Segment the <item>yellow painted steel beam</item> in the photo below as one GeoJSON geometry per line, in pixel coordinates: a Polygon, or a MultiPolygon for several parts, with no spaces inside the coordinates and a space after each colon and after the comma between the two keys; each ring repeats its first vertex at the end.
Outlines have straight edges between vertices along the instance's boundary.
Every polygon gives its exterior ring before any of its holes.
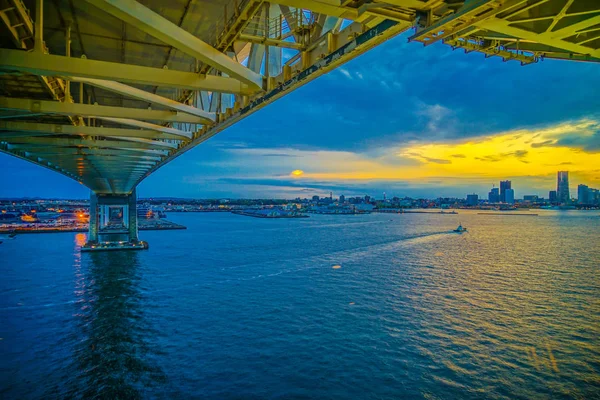
{"type": "Polygon", "coordinates": [[[142,148],[167,148],[176,149],[178,148],[178,144],[157,140],[148,139],[135,137],[111,136],[107,136],[107,138],[111,138],[117,140],[121,140],[125,142],[133,142],[148,146],[146,147],[142,146],[142,148]]]}
{"type": "Polygon", "coordinates": [[[290,7],[305,9],[321,14],[354,20],[358,17],[358,10],[346,8],[341,6],[341,2],[338,0],[331,1],[323,0],[274,0],[269,2],[290,7]]]}
{"type": "Polygon", "coordinates": [[[257,91],[233,78],[208,75],[203,76],[195,73],[103,61],[53,55],[36,52],[27,52],[18,50],[0,49],[0,69],[8,71],[28,72],[37,75],[43,75],[77,77],[112,80],[131,83],[156,86],[171,87],[193,90],[203,90],[239,94],[250,94],[257,91]]]}
{"type": "MultiPolygon", "coordinates": [[[[13,132],[30,133],[40,133],[56,135],[77,135],[111,137],[115,136],[124,137],[154,139],[173,139],[177,140],[188,139],[192,136],[183,136],[179,134],[161,132],[155,129],[135,129],[113,128],[86,126],[79,126],[41,123],[14,121],[0,121],[0,139],[5,138],[13,132]]],[[[176,129],[168,128],[164,129],[170,129],[177,131],[176,129]]]]}
{"type": "Polygon", "coordinates": [[[131,158],[148,160],[153,161],[162,161],[162,154],[150,155],[127,149],[97,149],[75,148],[56,148],[52,147],[46,148],[37,146],[19,145],[10,145],[16,148],[38,156],[51,155],[62,155],[83,156],[116,157],[122,159],[127,159],[131,158]]]}
{"type": "Polygon", "coordinates": [[[95,148],[118,148],[143,150],[162,149],[166,143],[157,141],[151,141],[154,143],[145,143],[135,142],[128,140],[101,140],[74,138],[35,137],[25,137],[21,138],[12,138],[9,144],[9,148],[15,144],[26,144],[45,147],[72,147],[95,148]]]}
{"type": "Polygon", "coordinates": [[[149,159],[158,161],[163,160],[164,156],[168,155],[167,151],[163,150],[129,147],[125,148],[121,147],[113,147],[105,148],[91,146],[87,147],[66,147],[69,145],[49,145],[30,141],[23,144],[7,142],[7,149],[12,150],[21,151],[38,155],[62,154],[83,155],[112,155],[120,157],[149,159]]]}
{"type": "Polygon", "coordinates": [[[103,89],[117,93],[127,97],[146,101],[151,103],[160,105],[183,112],[214,122],[216,118],[216,114],[213,112],[208,112],[198,108],[169,99],[165,97],[161,96],[114,81],[76,77],[72,77],[74,81],[83,82],[93,86],[99,87],[103,89]]]}
{"type": "Polygon", "coordinates": [[[40,157],[40,158],[57,163],[61,165],[67,165],[67,163],[80,163],[91,162],[96,166],[100,165],[109,166],[121,166],[125,167],[138,166],[146,169],[156,164],[140,161],[130,161],[120,160],[114,161],[99,159],[93,159],[88,157],[79,159],[68,159],[63,157],[51,156],[40,157]]]}
{"type": "Polygon", "coordinates": [[[0,109],[26,111],[37,114],[46,114],[90,117],[94,116],[98,118],[128,118],[139,120],[201,124],[211,123],[214,122],[214,113],[209,113],[208,117],[204,117],[194,116],[190,114],[176,111],[155,110],[132,108],[97,105],[30,99],[0,97],[0,109]]]}
{"type": "Polygon", "coordinates": [[[511,22],[495,18],[474,23],[478,28],[488,30],[512,36],[516,38],[520,38],[561,49],[578,54],[590,55],[595,58],[600,58],[600,49],[594,49],[579,44],[566,41],[562,39],[571,35],[576,34],[578,29],[581,30],[587,27],[600,23],[600,16],[595,18],[590,18],[587,20],[571,26],[566,27],[558,31],[540,34],[511,26],[511,22]]]}
{"type": "Polygon", "coordinates": [[[301,43],[293,42],[282,40],[247,34],[241,34],[237,37],[240,41],[261,44],[270,46],[288,48],[297,50],[301,50],[305,47],[301,43]]]}
{"type": "Polygon", "coordinates": [[[162,41],[199,60],[208,64],[232,77],[236,78],[253,88],[259,90],[263,90],[263,77],[240,64],[188,32],[138,2],[134,0],[85,0],[100,9],[128,23],[138,29],[162,41]]]}
{"type": "MultiPolygon", "coordinates": [[[[94,118],[99,118],[103,120],[125,125],[131,126],[147,130],[153,130],[164,134],[150,137],[155,139],[159,138],[166,139],[192,139],[193,133],[189,131],[183,131],[178,129],[136,120],[133,119],[123,118],[97,117],[95,115],[94,118]]],[[[144,136],[138,136],[141,137],[146,137],[144,136]]]]}

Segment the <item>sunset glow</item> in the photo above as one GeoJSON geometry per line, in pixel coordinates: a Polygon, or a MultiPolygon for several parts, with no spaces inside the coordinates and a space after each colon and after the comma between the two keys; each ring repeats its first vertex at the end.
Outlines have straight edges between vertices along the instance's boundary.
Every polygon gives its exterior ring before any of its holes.
{"type": "Polygon", "coordinates": [[[523,129],[474,138],[467,140],[442,143],[421,144],[417,143],[391,149],[387,152],[394,157],[370,157],[359,154],[330,154],[321,162],[314,160],[315,172],[303,174],[305,179],[330,180],[397,180],[419,181],[428,178],[445,178],[451,180],[475,181],[479,180],[490,181],[508,177],[522,177],[553,181],[557,170],[568,169],[583,182],[598,185],[600,164],[600,152],[586,148],[586,138],[591,138],[600,125],[598,121],[586,119],[538,129],[523,129]],[[566,144],[574,135],[580,139],[578,143],[566,144]],[[335,170],[330,169],[331,160],[335,160],[335,170]]]}

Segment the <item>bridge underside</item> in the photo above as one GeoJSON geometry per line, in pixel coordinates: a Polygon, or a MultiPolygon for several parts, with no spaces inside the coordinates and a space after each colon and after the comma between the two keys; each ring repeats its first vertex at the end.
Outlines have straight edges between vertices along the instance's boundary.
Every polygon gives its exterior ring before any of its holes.
{"type": "Polygon", "coordinates": [[[405,30],[415,29],[409,40],[428,45],[439,41],[451,46],[529,64],[544,58],[599,62],[600,58],[600,0],[275,0],[270,2],[255,0],[74,0],[0,0],[0,150],[69,176],[101,195],[130,195],[140,181],[171,160],[267,104],[405,30]]]}

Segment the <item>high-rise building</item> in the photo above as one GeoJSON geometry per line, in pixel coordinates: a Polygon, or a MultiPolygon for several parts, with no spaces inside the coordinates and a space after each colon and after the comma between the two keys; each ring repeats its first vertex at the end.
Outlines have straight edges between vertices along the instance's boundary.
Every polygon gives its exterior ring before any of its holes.
{"type": "Polygon", "coordinates": [[[589,193],[590,194],[589,186],[581,184],[579,185],[578,186],[578,204],[591,204],[589,193]]]}
{"type": "Polygon", "coordinates": [[[556,203],[557,201],[557,191],[556,191],[552,190],[554,191],[549,191],[549,202],[552,203],[556,203]]]}
{"type": "Polygon", "coordinates": [[[514,204],[514,190],[509,188],[505,190],[505,203],[510,204],[514,204]]]}
{"type": "Polygon", "coordinates": [[[507,181],[509,180],[505,181],[501,181],[500,184],[500,201],[506,203],[507,203],[506,198],[506,190],[511,189],[511,181],[507,181]]]}
{"type": "Polygon", "coordinates": [[[589,189],[589,192],[588,192],[590,203],[593,204],[597,205],[600,204],[600,191],[597,189],[589,189]]]}
{"type": "Polygon", "coordinates": [[[345,204],[345,197],[344,195],[340,195],[339,198],[339,203],[343,204],[344,202],[345,204]]]}
{"type": "Polygon", "coordinates": [[[467,205],[472,206],[476,206],[478,203],[478,195],[476,194],[468,194],[466,198],[466,201],[467,205]]]}
{"type": "Polygon", "coordinates": [[[557,176],[557,201],[561,203],[567,203],[570,201],[569,184],[568,175],[568,171],[558,171],[557,176]]]}
{"type": "Polygon", "coordinates": [[[319,201],[319,197],[318,195],[314,195],[312,198],[313,201],[317,202],[319,201]]]}
{"type": "Polygon", "coordinates": [[[500,200],[500,195],[499,188],[496,188],[494,186],[488,194],[488,201],[491,203],[498,203],[500,200]]]}

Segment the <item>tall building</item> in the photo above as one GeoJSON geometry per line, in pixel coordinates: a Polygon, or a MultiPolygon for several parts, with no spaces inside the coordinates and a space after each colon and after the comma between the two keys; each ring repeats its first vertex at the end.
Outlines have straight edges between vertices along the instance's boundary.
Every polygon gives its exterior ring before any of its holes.
{"type": "Polygon", "coordinates": [[[499,188],[496,188],[494,186],[488,194],[488,199],[489,203],[496,203],[500,202],[500,195],[499,188]]]}
{"type": "Polygon", "coordinates": [[[500,201],[506,203],[507,203],[506,198],[506,190],[512,189],[511,188],[511,181],[507,181],[501,181],[500,184],[500,201]]]}
{"type": "Polygon", "coordinates": [[[478,195],[476,194],[468,194],[466,198],[466,201],[467,205],[471,206],[475,206],[478,205],[478,195]]]}
{"type": "Polygon", "coordinates": [[[589,193],[590,194],[589,186],[581,184],[579,185],[578,186],[578,204],[591,204],[589,193]]]}
{"type": "Polygon", "coordinates": [[[589,197],[590,203],[593,204],[597,205],[600,204],[600,191],[597,189],[589,189],[588,195],[589,197]]]}
{"type": "Polygon", "coordinates": [[[512,204],[514,204],[514,190],[509,188],[505,190],[505,203],[512,204]]]}
{"type": "Polygon", "coordinates": [[[551,190],[553,191],[549,191],[549,202],[552,203],[556,203],[557,201],[557,191],[551,190]]]}
{"type": "Polygon", "coordinates": [[[339,203],[341,204],[345,203],[345,197],[344,195],[340,195],[339,198],[339,203]]]}
{"type": "Polygon", "coordinates": [[[567,203],[570,201],[569,184],[568,175],[568,171],[558,171],[557,176],[557,201],[561,203],[567,203]]]}

